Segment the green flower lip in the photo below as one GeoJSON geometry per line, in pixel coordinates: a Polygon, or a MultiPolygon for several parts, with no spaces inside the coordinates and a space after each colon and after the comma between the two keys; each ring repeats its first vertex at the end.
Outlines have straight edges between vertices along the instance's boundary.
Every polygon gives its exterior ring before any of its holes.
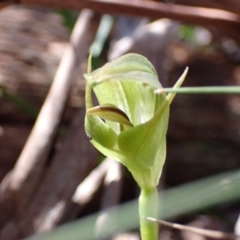
{"type": "Polygon", "coordinates": [[[87,109],[87,113],[90,114],[98,116],[103,119],[106,120],[108,120],[129,126],[129,127],[133,127],[133,126],[128,117],[126,113],[115,106],[116,105],[110,104],[104,104],[106,105],[102,105],[87,109]]]}

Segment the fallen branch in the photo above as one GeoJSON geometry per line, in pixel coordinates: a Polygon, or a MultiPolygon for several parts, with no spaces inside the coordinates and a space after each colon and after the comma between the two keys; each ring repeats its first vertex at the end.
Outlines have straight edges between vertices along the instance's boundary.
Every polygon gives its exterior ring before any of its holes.
{"type": "Polygon", "coordinates": [[[112,208],[117,206],[119,204],[121,195],[122,179],[122,167],[120,163],[112,160],[111,164],[109,166],[104,182],[104,190],[103,195],[101,201],[101,210],[103,210],[96,220],[95,230],[98,237],[98,234],[102,235],[101,234],[102,230],[104,229],[113,227],[116,223],[116,218],[115,220],[116,215],[112,214],[110,215],[108,211],[112,208]]]}
{"type": "Polygon", "coordinates": [[[209,8],[222,9],[235,13],[239,14],[240,12],[240,5],[238,0],[223,0],[219,1],[211,0],[206,1],[198,0],[193,1],[191,0],[181,0],[177,3],[180,4],[192,6],[199,6],[209,8]]]}
{"type": "MultiPolygon", "coordinates": [[[[217,28],[233,34],[235,33],[229,29],[234,28],[234,31],[239,31],[240,29],[239,25],[240,21],[239,15],[234,13],[222,10],[199,7],[193,7],[185,6],[174,4],[167,4],[158,2],[146,1],[134,0],[136,1],[120,0],[80,0],[82,1],[74,0],[65,1],[55,0],[18,0],[17,3],[22,4],[33,6],[34,5],[46,6],[47,7],[62,8],[79,9],[88,8],[98,12],[116,14],[136,16],[145,17],[150,17],[151,19],[168,18],[174,20],[178,20],[187,23],[206,26],[211,25],[217,28]]],[[[5,7],[9,1],[9,5],[14,2],[5,0],[0,2],[0,8],[3,3],[5,7]]]]}
{"type": "MultiPolygon", "coordinates": [[[[100,19],[100,17],[89,10],[82,11],[71,37],[70,43],[66,49],[54,79],[53,83],[33,129],[21,154],[11,174],[1,183],[1,194],[2,194],[0,203],[1,215],[1,222],[4,223],[13,216],[26,209],[31,201],[32,196],[36,191],[38,185],[42,179],[48,158],[54,144],[59,125],[68,97],[71,88],[77,76],[80,63],[85,59],[89,48],[95,36],[100,19]]],[[[5,229],[8,229],[7,225],[5,229]]]]}
{"type": "Polygon", "coordinates": [[[166,221],[160,220],[150,217],[146,217],[147,220],[157,222],[162,225],[168,227],[175,229],[177,229],[183,231],[187,231],[201,235],[207,237],[215,239],[235,240],[239,240],[240,238],[240,237],[231,233],[225,233],[220,231],[210,230],[195,227],[187,226],[175,223],[171,223],[166,221]]]}
{"type": "Polygon", "coordinates": [[[99,189],[107,172],[112,160],[107,158],[93,170],[89,174],[79,185],[76,190],[72,198],[72,203],[69,208],[64,219],[61,220],[64,222],[74,219],[81,211],[86,205],[88,203],[92,200],[95,194],[99,189]]]}

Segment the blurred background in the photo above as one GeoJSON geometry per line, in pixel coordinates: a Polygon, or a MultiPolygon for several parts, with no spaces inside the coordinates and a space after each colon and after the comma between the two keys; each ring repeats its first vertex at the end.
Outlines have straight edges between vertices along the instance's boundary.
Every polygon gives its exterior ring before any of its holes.
{"type": "MultiPolygon", "coordinates": [[[[90,144],[83,127],[85,111],[84,103],[85,83],[83,75],[87,70],[87,59],[89,52],[93,51],[93,69],[100,67],[105,63],[129,52],[140,53],[149,59],[157,70],[161,84],[165,87],[172,87],[188,65],[189,72],[183,86],[219,86],[240,85],[240,0],[216,1],[212,0],[206,1],[179,0],[173,1],[103,1],[94,0],[91,4],[72,1],[71,3],[34,1],[29,5],[5,5],[0,10],[0,239],[7,240],[21,239],[52,230],[57,226],[89,215],[137,199],[140,190],[126,169],[110,159],[105,160],[90,144]]],[[[181,214],[171,206],[164,218],[170,221],[197,227],[227,232],[240,233],[236,223],[240,209],[240,191],[238,184],[240,177],[240,97],[236,95],[202,95],[177,95],[172,104],[167,140],[167,156],[159,191],[178,190],[182,187],[187,191],[180,195],[169,194],[172,204],[182,206],[181,198],[187,199],[181,214]],[[212,200],[207,203],[206,196],[212,200]]],[[[203,240],[208,238],[198,235],[162,227],[161,239],[203,240]]],[[[104,239],[139,239],[137,222],[121,233],[112,234],[104,239]]],[[[102,214],[97,217],[95,228],[99,231],[110,226],[102,214]]],[[[80,234],[77,238],[68,237],[64,239],[89,239],[80,234]]],[[[116,217],[110,219],[113,223],[116,217]]]]}

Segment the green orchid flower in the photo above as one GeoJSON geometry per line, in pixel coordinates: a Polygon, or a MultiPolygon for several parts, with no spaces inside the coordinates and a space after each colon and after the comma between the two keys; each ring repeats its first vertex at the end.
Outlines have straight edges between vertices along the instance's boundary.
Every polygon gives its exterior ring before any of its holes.
{"type": "MultiPolygon", "coordinates": [[[[87,112],[85,122],[86,133],[91,137],[91,143],[103,154],[124,164],[132,174],[138,185],[142,188],[157,187],[166,155],[166,133],[168,124],[169,112],[169,106],[173,97],[173,93],[169,98],[164,94],[157,94],[153,92],[161,87],[156,71],[150,62],[142,56],[137,54],[127,54],[105,65],[101,68],[85,75],[87,81],[86,98],[86,106],[87,112]],[[100,105],[93,108],[91,93],[92,88],[100,105]]],[[[185,75],[179,80],[184,80],[185,75]]]]}
{"type": "MultiPolygon", "coordinates": [[[[158,185],[166,155],[166,135],[169,117],[169,106],[175,95],[171,93],[167,95],[163,93],[159,94],[157,93],[162,87],[158,79],[157,73],[151,63],[143,56],[136,54],[127,54],[113,61],[94,71],[84,75],[87,82],[86,87],[86,107],[85,130],[91,142],[102,154],[120,162],[126,166],[131,173],[141,189],[140,204],[140,215],[156,217],[157,195],[156,186],[158,185]],[[92,89],[100,105],[94,107],[92,101],[92,89]]],[[[157,239],[157,227],[155,223],[154,229],[150,231],[141,230],[142,239],[149,239],[153,240],[157,239]]],[[[180,86],[186,76],[187,70],[186,70],[174,87],[176,88],[180,86]]],[[[142,228],[148,229],[148,225],[153,225],[145,220],[143,220],[142,228]]]]}

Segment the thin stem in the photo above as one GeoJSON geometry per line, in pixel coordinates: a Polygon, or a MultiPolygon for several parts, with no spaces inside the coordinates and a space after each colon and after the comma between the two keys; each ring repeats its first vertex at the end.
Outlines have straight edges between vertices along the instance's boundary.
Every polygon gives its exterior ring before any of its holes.
{"type": "Polygon", "coordinates": [[[144,240],[158,240],[158,225],[156,222],[152,222],[146,219],[146,217],[150,217],[157,218],[158,206],[158,197],[157,188],[155,187],[153,188],[147,189],[143,188],[141,189],[141,193],[139,199],[139,209],[140,225],[141,239],[144,240]]]}
{"type": "Polygon", "coordinates": [[[240,87],[238,86],[209,86],[205,87],[190,87],[172,88],[166,88],[158,89],[154,92],[158,94],[164,93],[168,93],[187,94],[240,94],[240,87]]]}

